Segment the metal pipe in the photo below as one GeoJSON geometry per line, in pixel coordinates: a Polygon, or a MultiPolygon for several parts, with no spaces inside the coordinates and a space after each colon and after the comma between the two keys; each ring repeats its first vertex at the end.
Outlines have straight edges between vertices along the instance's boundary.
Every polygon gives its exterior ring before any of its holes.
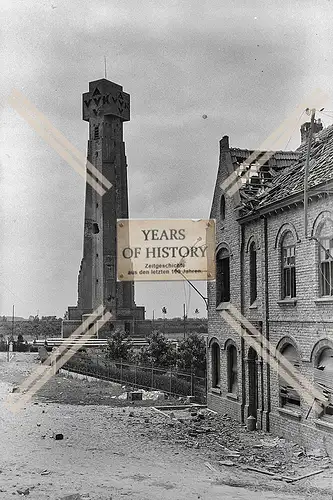
{"type": "Polygon", "coordinates": [[[311,149],[312,138],[314,130],[315,109],[311,109],[311,123],[309,135],[308,140],[308,144],[306,160],[304,170],[304,228],[305,238],[309,237],[308,236],[308,179],[309,165],[311,149]]]}

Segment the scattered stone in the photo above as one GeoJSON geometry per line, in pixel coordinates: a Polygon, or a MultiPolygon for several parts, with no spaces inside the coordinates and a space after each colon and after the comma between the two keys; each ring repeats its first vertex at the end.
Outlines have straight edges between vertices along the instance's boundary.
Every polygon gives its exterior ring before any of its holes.
{"type": "Polygon", "coordinates": [[[21,494],[19,495],[23,495],[25,496],[29,495],[30,491],[29,488],[24,489],[26,490],[17,490],[17,493],[21,494]]]}
{"type": "Polygon", "coordinates": [[[224,460],[226,461],[221,461],[217,462],[220,464],[218,465],[229,466],[233,466],[235,465],[232,461],[228,460],[224,460]]]}
{"type": "Polygon", "coordinates": [[[39,427],[41,426],[41,423],[38,423],[36,424],[38,428],[39,427]]]}
{"type": "Polygon", "coordinates": [[[315,458],[324,458],[325,456],[325,454],[319,449],[315,449],[308,453],[308,457],[315,458]]]}
{"type": "Polygon", "coordinates": [[[186,399],[186,403],[189,404],[194,403],[195,399],[195,397],[193,396],[187,396],[186,399]]]}
{"type": "Polygon", "coordinates": [[[57,440],[62,440],[64,437],[62,433],[58,433],[54,435],[54,439],[57,440]]]}
{"type": "Polygon", "coordinates": [[[134,417],[135,416],[134,412],[130,411],[132,412],[129,412],[129,417],[134,417]]]}
{"type": "Polygon", "coordinates": [[[46,470],[45,470],[41,472],[41,475],[46,475],[50,474],[50,471],[46,470]]]}

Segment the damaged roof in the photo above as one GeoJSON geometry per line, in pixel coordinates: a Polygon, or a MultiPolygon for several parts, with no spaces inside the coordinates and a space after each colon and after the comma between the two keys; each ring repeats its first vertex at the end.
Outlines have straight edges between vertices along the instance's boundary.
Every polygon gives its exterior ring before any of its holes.
{"type": "MultiPolygon", "coordinates": [[[[240,191],[242,206],[240,207],[243,215],[248,215],[259,209],[283,200],[286,198],[303,192],[304,186],[304,173],[308,144],[301,145],[296,151],[282,151],[274,152],[268,162],[260,167],[260,173],[259,177],[251,177],[247,183],[243,185],[240,191]],[[265,175],[265,165],[267,173],[265,175]]],[[[313,136],[310,155],[308,181],[308,188],[310,189],[333,180],[333,124],[313,136]]],[[[246,163],[246,159],[250,156],[251,151],[234,148],[230,150],[232,157],[233,163],[238,163],[242,162],[246,163]]]]}

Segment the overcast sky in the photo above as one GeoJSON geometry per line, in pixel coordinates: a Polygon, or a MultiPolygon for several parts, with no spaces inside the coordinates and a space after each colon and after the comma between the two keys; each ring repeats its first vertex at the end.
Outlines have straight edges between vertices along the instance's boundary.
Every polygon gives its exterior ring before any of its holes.
{"type": "MultiPolygon", "coordinates": [[[[84,180],[54,152],[5,101],[14,87],[23,92],[78,149],[86,153],[88,124],[81,119],[81,94],[88,91],[88,82],[104,77],[104,54],[107,58],[107,76],[131,95],[131,121],[124,124],[129,182],[130,216],[134,218],[208,218],[217,171],[219,139],[228,134],[232,146],[255,149],[273,131],[304,97],[318,87],[332,95],[333,2],[329,0],[276,1],[186,0],[125,0],[68,0],[14,0],[2,4],[3,23],[1,87],[2,103],[0,193],[0,314],[11,314],[12,303],[16,308],[16,315],[26,317],[33,314],[62,316],[68,305],[75,305],[77,298],[77,276],[82,255],[84,203],[84,180]]],[[[202,299],[182,283],[163,282],[158,284],[142,283],[136,285],[136,304],[146,306],[148,317],[161,315],[161,307],[166,305],[169,317],[182,315],[182,304],[187,301],[189,317],[197,307],[202,317],[206,312],[202,299]]],[[[299,123],[287,148],[299,146],[299,123]]],[[[322,114],[325,126],[333,120],[322,114]]],[[[205,286],[202,282],[199,289],[205,294],[205,286]]],[[[327,108],[333,110],[332,100],[327,108]]]]}

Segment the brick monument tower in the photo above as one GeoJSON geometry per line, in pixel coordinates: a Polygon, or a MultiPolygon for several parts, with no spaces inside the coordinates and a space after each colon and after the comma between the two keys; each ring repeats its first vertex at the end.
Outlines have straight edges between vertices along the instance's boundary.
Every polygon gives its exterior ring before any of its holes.
{"type": "Polygon", "coordinates": [[[144,307],[136,307],[134,300],[134,282],[117,282],[117,219],[127,219],[129,214],[128,204],[127,168],[123,135],[123,122],[130,120],[130,95],[122,91],[122,87],[105,79],[89,82],[89,92],[83,94],[83,120],[89,122],[89,134],[87,160],[87,169],[91,163],[103,177],[101,181],[87,170],[87,175],[101,187],[96,190],[90,183],[86,181],[83,254],[78,279],[78,297],[77,306],[68,308],[68,320],[63,323],[63,335],[68,336],[80,325],[83,316],[89,314],[102,304],[112,315],[111,326],[121,327],[133,335],[135,327],[135,321],[144,319],[144,307]],[[112,186],[104,192],[100,190],[105,178],[112,186]]]}

